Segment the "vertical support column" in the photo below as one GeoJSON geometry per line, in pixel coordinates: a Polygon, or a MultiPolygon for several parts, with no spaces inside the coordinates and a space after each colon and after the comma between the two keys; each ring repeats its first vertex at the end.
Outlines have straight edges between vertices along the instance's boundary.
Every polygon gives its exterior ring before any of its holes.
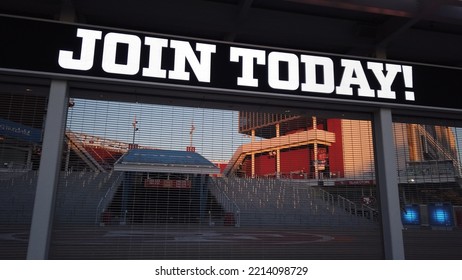
{"type": "Polygon", "coordinates": [[[373,121],[374,137],[374,145],[376,157],[377,181],[381,208],[380,208],[382,224],[384,250],[386,259],[404,259],[404,249],[400,208],[398,184],[397,167],[395,156],[395,148],[393,138],[392,113],[390,109],[382,108],[375,112],[373,121]]]}
{"type": "MultiPolygon", "coordinates": [[[[255,178],[255,152],[252,151],[251,154],[251,178],[255,178]]],[[[255,141],[255,131],[256,130],[252,129],[251,134],[251,143],[253,144],[255,141]]],[[[253,150],[253,146],[252,144],[252,148],[253,150]]]]}
{"type": "Polygon", "coordinates": [[[422,148],[422,144],[417,133],[419,124],[406,124],[407,133],[409,141],[411,143],[409,150],[409,160],[412,161],[422,161],[422,152],[421,154],[422,148]]]}
{"type": "Polygon", "coordinates": [[[317,120],[316,116],[313,116],[312,119],[313,125],[313,129],[315,133],[315,139],[313,144],[314,156],[314,173],[315,171],[314,177],[315,179],[319,179],[319,175],[318,156],[318,152],[317,133],[317,120]]]}
{"type": "Polygon", "coordinates": [[[276,178],[281,178],[281,153],[279,148],[277,148],[276,151],[276,178]]]}
{"type": "Polygon", "coordinates": [[[276,130],[277,146],[278,146],[276,149],[276,178],[280,179],[281,169],[281,162],[280,143],[280,139],[279,141],[280,133],[280,123],[277,123],[276,126],[276,130]]]}
{"type": "Polygon", "coordinates": [[[28,246],[27,259],[47,259],[52,225],[54,206],[54,198],[59,178],[62,149],[67,114],[68,102],[68,85],[66,81],[61,81],[55,80],[51,82],[47,111],[41,157],[34,205],[32,219],[29,242],[28,246]]]}

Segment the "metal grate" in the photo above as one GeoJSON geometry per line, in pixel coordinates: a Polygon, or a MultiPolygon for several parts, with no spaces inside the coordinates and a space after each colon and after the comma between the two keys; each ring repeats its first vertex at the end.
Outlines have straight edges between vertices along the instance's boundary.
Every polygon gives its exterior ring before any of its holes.
{"type": "Polygon", "coordinates": [[[394,124],[397,161],[399,180],[398,184],[399,188],[406,254],[406,259],[459,259],[462,246],[456,230],[461,224],[462,211],[461,168],[460,162],[461,128],[448,121],[443,122],[406,119],[406,122],[398,122],[394,124]]]}
{"type": "Polygon", "coordinates": [[[73,107],[69,108],[65,148],[63,152],[63,170],[58,188],[50,258],[59,259],[244,259],[252,258],[282,259],[379,259],[382,255],[375,185],[370,121],[319,117],[312,112],[284,117],[287,110],[282,108],[259,109],[259,114],[210,108],[152,104],[80,99],[73,99],[73,107]],[[192,171],[186,164],[153,157],[170,157],[179,151],[184,155],[192,152],[215,164],[220,173],[192,171]],[[138,152],[146,156],[137,163],[124,164],[124,153],[143,149],[152,150],[158,149],[162,152],[138,152]],[[247,118],[247,131],[239,133],[243,115],[247,118]],[[252,131],[252,116],[258,116],[258,126],[252,131]],[[347,241],[334,244],[342,236],[348,236],[347,241]]]}
{"type": "Polygon", "coordinates": [[[37,181],[37,172],[40,162],[42,135],[43,123],[46,112],[47,99],[25,86],[19,86],[9,90],[7,86],[0,85],[0,206],[0,233],[2,237],[0,241],[0,259],[24,259],[26,255],[35,194],[37,181]]]}

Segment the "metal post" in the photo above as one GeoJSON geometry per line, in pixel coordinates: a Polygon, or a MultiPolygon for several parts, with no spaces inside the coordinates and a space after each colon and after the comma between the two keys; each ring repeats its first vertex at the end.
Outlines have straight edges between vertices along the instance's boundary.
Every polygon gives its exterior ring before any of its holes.
{"type": "Polygon", "coordinates": [[[319,173],[318,175],[319,170],[318,163],[318,152],[317,133],[317,120],[316,116],[314,116],[312,117],[313,125],[313,129],[315,133],[315,138],[313,146],[314,154],[314,173],[315,171],[314,177],[316,180],[319,179],[319,173]]]}
{"type": "Polygon", "coordinates": [[[59,81],[55,80],[51,82],[47,111],[41,157],[34,205],[31,226],[27,255],[27,259],[47,259],[52,226],[54,203],[54,197],[58,183],[64,134],[67,114],[68,102],[68,86],[66,81],[59,81]]]}
{"type": "Polygon", "coordinates": [[[251,178],[255,178],[255,152],[253,152],[253,144],[255,140],[255,130],[253,129],[252,128],[251,135],[252,150],[251,157],[251,178]]]}
{"type": "Polygon", "coordinates": [[[65,142],[67,142],[67,144],[66,159],[65,163],[65,167],[64,169],[66,173],[66,175],[69,171],[70,154],[71,150],[71,141],[69,140],[65,142]]]}
{"type": "Polygon", "coordinates": [[[278,139],[277,143],[278,147],[276,149],[276,178],[278,178],[279,180],[281,173],[281,157],[279,137],[280,137],[280,123],[277,123],[276,126],[276,138],[278,139]]]}
{"type": "Polygon", "coordinates": [[[383,108],[375,112],[373,121],[374,143],[376,158],[377,179],[380,202],[380,210],[382,220],[384,249],[386,259],[404,259],[404,248],[402,232],[402,225],[400,212],[397,169],[393,137],[392,114],[390,109],[383,108]]]}
{"type": "Polygon", "coordinates": [[[136,148],[135,147],[135,137],[136,131],[138,131],[139,130],[137,126],[138,122],[136,119],[136,115],[135,114],[134,120],[132,124],[133,128],[133,133],[132,146],[133,144],[132,149],[136,148]]]}

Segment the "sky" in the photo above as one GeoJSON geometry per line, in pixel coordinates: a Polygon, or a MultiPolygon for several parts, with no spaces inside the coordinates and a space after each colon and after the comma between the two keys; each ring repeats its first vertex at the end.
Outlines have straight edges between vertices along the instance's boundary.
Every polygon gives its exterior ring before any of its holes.
{"type": "Polygon", "coordinates": [[[134,127],[133,123],[136,117],[138,131],[135,132],[135,143],[141,145],[164,149],[179,150],[184,150],[190,145],[191,129],[194,124],[192,140],[197,152],[201,154],[210,160],[229,160],[233,153],[240,145],[250,142],[250,137],[238,133],[238,112],[224,110],[149,104],[74,99],[75,105],[69,110],[67,123],[68,129],[77,132],[89,134],[109,139],[132,143],[134,127]]]}

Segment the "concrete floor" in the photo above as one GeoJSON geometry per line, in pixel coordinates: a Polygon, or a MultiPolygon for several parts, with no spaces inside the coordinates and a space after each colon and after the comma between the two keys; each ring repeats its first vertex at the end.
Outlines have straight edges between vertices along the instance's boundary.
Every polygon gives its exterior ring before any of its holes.
{"type": "MultiPolygon", "coordinates": [[[[292,228],[255,228],[213,227],[183,224],[183,225],[163,224],[159,225],[136,225],[100,227],[96,226],[60,226],[54,227],[49,257],[51,259],[217,259],[307,259],[330,260],[352,259],[356,260],[383,259],[383,253],[380,232],[378,228],[292,228]]],[[[446,230],[410,229],[403,231],[406,259],[462,259],[462,230],[446,230]]],[[[27,250],[28,226],[0,226],[0,259],[25,259],[27,250]]]]}

